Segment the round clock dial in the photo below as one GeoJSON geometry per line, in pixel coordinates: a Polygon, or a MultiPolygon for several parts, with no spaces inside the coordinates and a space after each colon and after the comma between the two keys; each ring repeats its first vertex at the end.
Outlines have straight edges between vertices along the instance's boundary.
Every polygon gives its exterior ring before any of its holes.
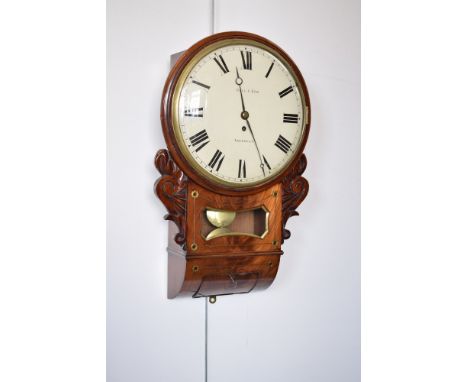
{"type": "Polygon", "coordinates": [[[303,91],[292,68],[275,51],[257,42],[240,40],[222,42],[206,48],[189,62],[178,82],[173,105],[173,126],[177,142],[185,158],[199,174],[217,183],[229,186],[245,187],[266,182],[281,173],[296,156],[303,140],[307,113],[303,91]]]}

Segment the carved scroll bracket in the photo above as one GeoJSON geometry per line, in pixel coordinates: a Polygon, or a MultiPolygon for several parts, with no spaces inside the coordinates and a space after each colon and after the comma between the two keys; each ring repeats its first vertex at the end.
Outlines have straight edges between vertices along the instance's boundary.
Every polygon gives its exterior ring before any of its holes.
{"type": "Polygon", "coordinates": [[[154,184],[154,192],[164,204],[168,212],[163,219],[173,221],[177,226],[179,231],[174,238],[175,242],[180,245],[185,249],[186,237],[186,214],[187,192],[187,178],[183,172],[177,166],[166,149],[162,149],[157,152],[154,160],[155,166],[162,175],[154,184]]]}
{"type": "Polygon", "coordinates": [[[282,182],[283,195],[282,196],[282,243],[291,236],[290,231],[285,228],[287,222],[290,217],[300,215],[296,210],[308,193],[309,185],[307,180],[301,176],[305,171],[307,164],[307,160],[305,155],[301,153],[301,156],[294,166],[282,182]]]}

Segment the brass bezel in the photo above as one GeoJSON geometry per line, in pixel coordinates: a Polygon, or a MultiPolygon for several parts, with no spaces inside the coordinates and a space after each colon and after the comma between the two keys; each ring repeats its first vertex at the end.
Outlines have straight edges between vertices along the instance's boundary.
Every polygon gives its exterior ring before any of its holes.
{"type": "Polygon", "coordinates": [[[175,136],[177,145],[184,157],[194,170],[202,177],[216,184],[229,187],[246,189],[266,183],[280,176],[285,168],[289,167],[301,152],[297,151],[292,155],[276,173],[255,182],[234,182],[221,179],[215,176],[201,166],[192,156],[184,141],[180,128],[178,108],[182,88],[187,78],[192,70],[203,58],[219,48],[235,45],[244,45],[251,46],[263,49],[267,51],[271,54],[286,67],[293,78],[296,86],[299,90],[303,108],[302,113],[303,114],[301,135],[297,145],[299,148],[303,142],[308,122],[308,107],[302,86],[294,70],[278,51],[260,42],[251,39],[237,38],[233,38],[215,42],[205,47],[195,54],[193,58],[186,64],[176,82],[172,96],[171,109],[172,123],[171,127],[175,136]]]}

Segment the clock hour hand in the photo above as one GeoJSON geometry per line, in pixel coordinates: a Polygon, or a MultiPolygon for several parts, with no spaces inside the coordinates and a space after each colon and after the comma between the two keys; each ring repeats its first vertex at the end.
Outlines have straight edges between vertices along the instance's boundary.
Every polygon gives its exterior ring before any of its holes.
{"type": "Polygon", "coordinates": [[[243,81],[239,74],[238,69],[236,66],[236,79],[235,81],[238,86],[241,86],[243,82],[243,81]]]}
{"type": "Polygon", "coordinates": [[[235,81],[238,86],[239,86],[239,90],[241,98],[242,110],[243,115],[247,115],[247,119],[248,117],[248,113],[245,109],[245,106],[242,91],[241,84],[242,86],[243,81],[239,74],[238,69],[236,66],[236,72],[237,76],[235,81]]]}

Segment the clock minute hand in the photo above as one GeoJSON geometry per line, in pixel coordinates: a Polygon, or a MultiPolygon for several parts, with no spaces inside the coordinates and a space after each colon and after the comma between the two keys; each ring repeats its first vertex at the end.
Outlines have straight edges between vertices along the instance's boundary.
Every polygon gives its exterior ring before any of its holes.
{"type": "Polygon", "coordinates": [[[249,129],[256,148],[259,158],[260,162],[260,166],[264,176],[265,176],[264,164],[262,158],[261,154],[248,118],[249,118],[249,113],[246,111],[243,96],[241,85],[242,85],[243,81],[239,74],[238,69],[236,66],[236,72],[237,76],[235,81],[236,83],[239,87],[240,97],[241,97],[242,109],[241,118],[245,120],[249,129]]]}
{"type": "Polygon", "coordinates": [[[255,138],[250,124],[248,119],[246,119],[246,122],[250,132],[256,148],[259,158],[260,162],[260,166],[262,170],[264,176],[265,176],[264,163],[263,163],[261,154],[257,143],[255,138]]]}

